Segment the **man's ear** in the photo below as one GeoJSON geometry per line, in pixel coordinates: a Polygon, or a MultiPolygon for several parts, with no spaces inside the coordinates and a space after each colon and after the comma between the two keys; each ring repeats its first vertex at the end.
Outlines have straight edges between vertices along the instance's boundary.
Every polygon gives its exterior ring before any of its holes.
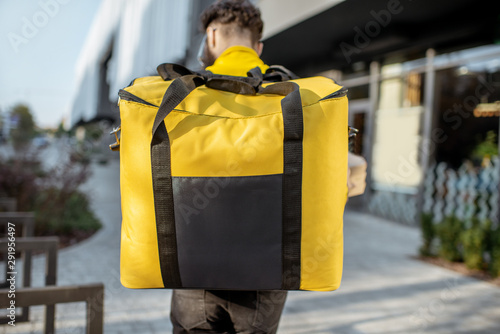
{"type": "Polygon", "coordinates": [[[210,48],[214,48],[216,45],[216,29],[215,29],[211,27],[207,27],[206,32],[207,40],[207,44],[210,48]]]}
{"type": "Polygon", "coordinates": [[[263,50],[264,44],[262,42],[258,42],[257,46],[256,51],[259,57],[261,56],[263,50]]]}

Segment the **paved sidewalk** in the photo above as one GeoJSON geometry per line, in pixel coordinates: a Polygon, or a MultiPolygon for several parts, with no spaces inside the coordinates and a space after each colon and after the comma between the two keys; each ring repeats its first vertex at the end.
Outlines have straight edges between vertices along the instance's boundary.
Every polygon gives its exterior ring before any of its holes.
{"type": "MultiPolygon", "coordinates": [[[[500,288],[412,259],[420,244],[419,230],[360,213],[348,212],[345,216],[345,261],[343,281],[340,290],[333,292],[290,292],[280,326],[279,334],[333,333],[340,334],[380,333],[500,333],[500,288]]],[[[171,292],[167,290],[130,290],[122,287],[119,280],[120,205],[118,161],[111,161],[107,166],[94,166],[94,175],[85,187],[91,194],[93,207],[104,224],[104,229],[88,240],[59,252],[58,285],[102,282],[106,285],[105,304],[105,334],[170,333],[169,313],[171,292]]],[[[57,309],[57,333],[84,333],[84,323],[85,311],[82,303],[59,305],[57,309]]],[[[43,333],[43,307],[32,308],[31,322],[12,327],[0,325],[0,333],[43,333]]],[[[41,286],[44,272],[44,258],[37,257],[34,262],[34,286],[41,286]]]]}

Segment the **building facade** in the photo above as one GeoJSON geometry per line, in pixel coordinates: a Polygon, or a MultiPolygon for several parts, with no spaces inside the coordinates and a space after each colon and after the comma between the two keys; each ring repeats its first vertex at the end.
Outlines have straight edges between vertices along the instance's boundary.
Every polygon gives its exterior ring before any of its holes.
{"type": "Polygon", "coordinates": [[[155,74],[157,65],[166,62],[184,62],[188,45],[190,30],[191,1],[163,0],[102,0],[101,4],[88,35],[77,63],[76,74],[78,85],[77,94],[74,99],[72,110],[71,126],[104,119],[111,121],[117,121],[119,117],[116,105],[118,90],[128,85],[133,78],[155,74]]]}
{"type": "MultiPolygon", "coordinates": [[[[350,124],[362,131],[353,150],[367,158],[369,165],[368,193],[350,201],[350,205],[366,207],[373,212],[402,222],[415,223],[423,207],[426,175],[435,163],[446,162],[451,169],[458,169],[464,161],[473,160],[477,146],[490,131],[498,135],[499,117],[493,114],[488,117],[473,117],[479,105],[490,105],[500,100],[500,3],[483,0],[308,0],[256,0],[265,21],[263,59],[267,64],[282,64],[301,76],[322,75],[334,78],[349,89],[350,124]]],[[[116,97],[117,91],[135,77],[154,74],[156,65],[165,62],[176,62],[197,69],[196,54],[203,36],[198,28],[198,16],[212,0],[152,0],[136,1],[104,0],[86,44],[77,71],[81,86],[73,108],[73,124],[108,118],[117,122],[116,97]]]]}
{"type": "MultiPolygon", "coordinates": [[[[283,29],[272,29],[266,33],[263,57],[268,64],[280,63],[302,76],[321,74],[334,78],[349,89],[350,124],[362,131],[353,150],[367,158],[369,166],[367,192],[363,197],[350,200],[351,204],[398,221],[415,224],[424,208],[425,196],[435,194],[437,189],[425,189],[426,179],[435,174],[434,165],[444,162],[452,170],[459,170],[465,161],[474,161],[478,145],[484,141],[489,132],[498,136],[499,126],[498,113],[482,118],[473,116],[479,105],[491,105],[500,100],[500,4],[488,1],[450,0],[431,1],[377,0],[347,0],[334,2],[322,2],[325,6],[309,17],[299,16],[305,9],[297,7],[296,22],[286,23],[283,29]]],[[[279,21],[279,16],[294,17],[289,11],[295,7],[287,0],[288,8],[284,13],[275,9],[278,2],[262,0],[260,4],[267,22],[279,21]],[[266,6],[275,10],[265,13],[266,6]]],[[[498,207],[498,183],[485,208],[492,212],[498,207]]],[[[443,193],[452,188],[451,182],[444,177],[443,193]]],[[[475,190],[459,192],[469,201],[475,190]]],[[[453,206],[443,204],[441,209],[450,215],[453,206]]],[[[457,180],[458,185],[469,181],[457,180]]]]}

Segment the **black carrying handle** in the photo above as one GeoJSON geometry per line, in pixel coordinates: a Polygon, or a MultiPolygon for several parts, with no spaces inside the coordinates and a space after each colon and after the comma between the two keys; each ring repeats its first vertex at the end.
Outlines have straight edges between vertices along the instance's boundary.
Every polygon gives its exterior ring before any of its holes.
{"type": "Polygon", "coordinates": [[[302,140],[303,136],[303,114],[302,103],[300,93],[300,87],[295,82],[281,82],[279,83],[272,84],[264,88],[262,86],[259,90],[259,94],[272,94],[283,95],[286,97],[281,100],[281,104],[283,116],[284,130],[284,140],[302,140]]]}
{"type": "Polygon", "coordinates": [[[300,78],[298,76],[286,68],[280,65],[271,65],[266,71],[264,75],[264,79],[268,81],[275,82],[292,80],[300,78]]]}
{"type": "MultiPolygon", "coordinates": [[[[175,107],[179,104],[196,88],[204,84],[209,88],[222,90],[232,92],[238,94],[250,94],[253,87],[249,84],[243,81],[230,79],[228,76],[207,79],[197,74],[188,74],[186,75],[177,77],[171,84],[164,95],[161,103],[155,118],[152,131],[153,135],[153,139],[156,132],[162,122],[175,107]]],[[[293,115],[298,115],[302,116],[302,106],[299,86],[293,82],[278,82],[265,87],[259,86],[253,93],[257,92],[261,94],[273,94],[286,96],[281,102],[282,106],[283,117],[293,117],[293,115]]],[[[256,68],[248,73],[255,76],[251,77],[262,80],[262,74],[259,69],[260,76],[255,74],[256,68]]]]}
{"type": "Polygon", "coordinates": [[[204,71],[194,72],[181,65],[166,63],[158,66],[157,71],[164,81],[173,80],[182,77],[192,75],[197,76],[203,79],[207,87],[214,89],[240,94],[249,95],[255,95],[263,80],[263,76],[261,70],[257,67],[251,70],[247,73],[248,77],[242,77],[214,74],[209,71],[204,71]]]}
{"type": "Polygon", "coordinates": [[[160,125],[163,121],[173,109],[185,99],[193,90],[202,85],[206,83],[204,78],[195,74],[190,74],[188,75],[182,76],[175,79],[170,85],[164,95],[161,103],[155,118],[152,131],[153,135],[153,139],[160,125]]]}
{"type": "Polygon", "coordinates": [[[282,289],[287,290],[300,290],[301,264],[302,198],[302,176],[303,154],[303,111],[299,86],[293,82],[280,82],[260,89],[258,93],[265,94],[273,94],[286,95],[281,101],[284,134],[283,149],[283,173],[282,196],[282,289]]]}
{"type": "Polygon", "coordinates": [[[179,64],[167,63],[158,65],[157,70],[158,74],[166,81],[189,75],[196,75],[204,78],[208,87],[215,89],[227,91],[239,94],[253,95],[257,93],[261,84],[265,81],[270,82],[281,82],[300,78],[283,66],[276,65],[270,66],[263,75],[261,70],[258,66],[247,72],[247,76],[245,77],[222,75],[215,74],[209,71],[201,71],[195,72],[179,64]]]}
{"type": "MultiPolygon", "coordinates": [[[[177,77],[171,84],[165,93],[155,118],[152,129],[151,156],[153,187],[159,257],[162,278],[164,286],[170,288],[182,288],[182,281],[180,275],[177,248],[173,189],[172,182],[170,142],[164,121],[171,111],[187,97],[196,88],[210,81],[199,75],[190,73],[186,75],[177,77]]],[[[284,129],[284,138],[283,149],[284,155],[282,221],[283,230],[282,275],[282,289],[291,290],[300,288],[300,254],[301,220],[302,149],[303,125],[302,105],[299,86],[292,82],[283,82],[270,85],[264,88],[260,86],[256,89],[262,94],[276,94],[285,96],[281,101],[284,129]]],[[[231,80],[218,78],[216,82],[229,86],[231,80]]],[[[261,81],[260,75],[253,71],[251,78],[261,81]]],[[[233,86],[239,89],[246,86],[239,81],[237,85],[233,86]]]]}
{"type": "Polygon", "coordinates": [[[197,75],[198,73],[192,71],[185,67],[184,66],[172,63],[165,63],[157,66],[157,71],[164,81],[171,80],[173,80],[180,77],[188,75],[197,75]]]}
{"type": "Polygon", "coordinates": [[[204,84],[204,79],[196,75],[191,74],[179,77],[173,81],[165,93],[161,104],[155,118],[152,131],[151,152],[151,159],[153,186],[155,212],[159,257],[161,273],[164,287],[173,288],[178,288],[182,287],[182,283],[179,270],[176,235],[174,203],[172,181],[170,144],[168,133],[164,124],[165,117],[197,87],[204,84]]]}

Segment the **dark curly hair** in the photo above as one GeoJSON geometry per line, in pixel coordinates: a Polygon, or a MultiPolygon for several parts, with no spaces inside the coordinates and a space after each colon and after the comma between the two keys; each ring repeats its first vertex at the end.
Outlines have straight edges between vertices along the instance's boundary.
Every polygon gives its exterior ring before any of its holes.
{"type": "Polygon", "coordinates": [[[224,24],[230,24],[235,23],[241,32],[245,30],[249,30],[252,38],[252,42],[257,42],[262,38],[263,23],[261,16],[260,10],[253,5],[249,0],[218,0],[205,9],[200,16],[201,28],[204,32],[210,24],[214,22],[224,24]]]}

